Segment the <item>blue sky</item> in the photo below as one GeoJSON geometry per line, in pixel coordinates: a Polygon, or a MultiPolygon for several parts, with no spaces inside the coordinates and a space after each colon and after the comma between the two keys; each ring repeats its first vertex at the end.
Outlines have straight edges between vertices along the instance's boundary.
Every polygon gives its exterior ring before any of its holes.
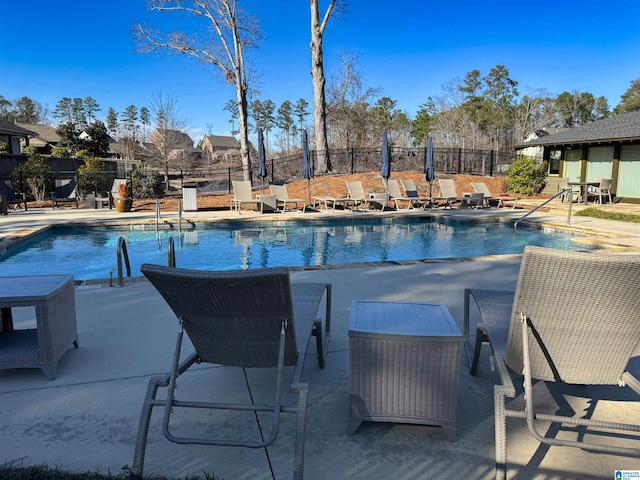
{"type": "MultiPolygon", "coordinates": [[[[612,109],[633,80],[640,78],[640,3],[636,0],[601,1],[579,0],[525,2],[488,0],[483,2],[464,0],[445,2],[416,1],[349,0],[347,15],[341,20],[333,19],[325,35],[325,72],[328,78],[340,68],[340,56],[349,51],[359,56],[358,68],[364,85],[398,101],[398,107],[412,116],[427,98],[442,95],[442,86],[476,68],[484,75],[497,64],[505,65],[521,90],[545,88],[553,94],[576,90],[606,97],[612,109]]],[[[214,70],[185,57],[137,54],[130,33],[131,23],[146,20],[155,25],[181,30],[184,20],[168,14],[146,12],[143,0],[112,0],[104,2],[33,0],[27,4],[11,1],[2,3],[3,32],[0,50],[0,94],[11,101],[25,95],[48,106],[52,111],[61,97],[93,97],[102,108],[97,117],[104,119],[110,106],[121,112],[129,105],[146,106],[155,91],[177,98],[182,116],[188,120],[191,137],[197,142],[205,133],[229,134],[228,113],[222,110],[226,102],[236,96],[232,86],[222,82],[214,70]]],[[[249,52],[250,60],[260,74],[260,100],[271,99],[278,107],[283,101],[304,98],[312,105],[309,11],[307,0],[238,0],[259,19],[264,38],[259,49],[249,52]]]]}

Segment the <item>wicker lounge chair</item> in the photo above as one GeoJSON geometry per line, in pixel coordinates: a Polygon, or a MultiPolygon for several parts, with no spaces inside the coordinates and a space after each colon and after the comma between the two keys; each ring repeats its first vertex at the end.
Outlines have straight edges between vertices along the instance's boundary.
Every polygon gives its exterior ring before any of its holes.
{"type": "Polygon", "coordinates": [[[10,205],[14,207],[21,205],[23,205],[24,210],[27,211],[27,202],[25,194],[16,194],[11,181],[7,180],[1,181],[0,179],[0,194],[3,198],[3,203],[5,207],[10,205]]]}
{"type": "Polygon", "coordinates": [[[282,206],[282,212],[286,213],[287,204],[293,204],[297,209],[299,204],[302,204],[302,210],[305,210],[306,206],[306,201],[303,199],[290,198],[287,190],[287,186],[285,185],[270,184],[270,188],[271,194],[276,195],[277,204],[282,206]]]}
{"type": "MultiPolygon", "coordinates": [[[[201,271],[143,264],[140,269],[165,299],[179,320],[181,327],[178,337],[171,373],[150,378],[140,418],[132,470],[135,475],[142,476],[150,420],[153,407],[162,407],[164,411],[163,432],[168,440],[181,444],[196,444],[264,448],[277,439],[280,413],[297,413],[293,479],[303,479],[303,473],[307,401],[309,385],[300,381],[310,339],[315,335],[320,369],[324,367],[324,354],[330,331],[331,285],[323,283],[291,283],[287,268],[260,269],[241,271],[201,271]],[[176,400],[174,393],[177,378],[186,373],[188,367],[202,362],[245,368],[278,368],[273,405],[233,404],[176,400]],[[215,409],[272,413],[272,427],[263,440],[218,438],[208,435],[194,436],[193,432],[173,433],[174,424],[170,422],[172,412],[184,408],[215,409]],[[283,367],[295,366],[289,390],[297,395],[297,405],[281,405],[281,380],[283,373],[283,367]],[[179,364],[183,332],[186,332],[195,350],[179,364]],[[325,328],[322,332],[322,321],[316,318],[320,304],[325,297],[325,328]],[[167,387],[165,399],[156,399],[159,387],[167,387]]],[[[181,397],[189,393],[181,390],[181,397]]],[[[211,429],[203,425],[205,431],[211,429]]]]}
{"type": "Polygon", "coordinates": [[[54,209],[61,204],[73,203],[78,209],[79,204],[76,186],[74,179],[55,179],[55,191],[51,198],[52,204],[54,209]]]}
{"type": "Polygon", "coordinates": [[[234,196],[230,200],[230,210],[236,209],[239,215],[241,212],[241,206],[244,204],[254,204],[260,208],[260,212],[263,213],[263,204],[260,200],[253,198],[251,183],[248,181],[232,181],[234,196]]]}
{"type": "Polygon", "coordinates": [[[543,444],[565,446],[624,455],[640,456],[640,448],[605,442],[581,441],[592,428],[600,435],[639,440],[629,432],[640,432],[640,426],[592,419],[587,416],[571,416],[540,413],[534,404],[536,395],[532,387],[533,380],[563,384],[629,386],[640,395],[640,382],[626,370],[629,359],[640,340],[640,323],[637,316],[640,311],[640,255],[571,252],[528,246],[524,252],[515,293],[483,290],[467,290],[466,295],[474,299],[480,311],[483,324],[478,326],[471,372],[475,373],[483,340],[488,340],[502,384],[495,386],[496,460],[496,478],[505,479],[507,468],[506,418],[511,417],[526,419],[529,432],[543,444]],[[512,378],[513,373],[524,376],[525,410],[518,410],[513,403],[506,404],[506,398],[516,398],[516,391],[512,378]],[[568,433],[557,434],[561,425],[580,426],[583,430],[577,434],[577,440],[567,439],[568,433]],[[540,423],[551,422],[554,428],[548,430],[546,435],[538,430],[540,423]],[[601,281],[594,281],[593,272],[606,272],[601,281]],[[511,309],[507,303],[513,298],[511,309]],[[601,429],[610,430],[607,435],[601,429]]]}
{"type": "Polygon", "coordinates": [[[482,193],[484,196],[484,200],[489,207],[492,202],[496,202],[496,207],[499,208],[504,206],[505,201],[513,202],[512,208],[515,208],[517,203],[518,198],[505,195],[500,195],[498,196],[492,195],[486,184],[483,182],[471,182],[472,187],[475,192],[482,193]]]}
{"type": "Polygon", "coordinates": [[[412,180],[401,180],[406,193],[404,196],[401,191],[397,180],[393,179],[388,179],[388,192],[390,197],[390,201],[393,201],[396,209],[400,209],[398,202],[407,202],[407,210],[415,207],[421,205],[423,208],[430,203],[430,198],[420,197],[418,194],[415,184],[412,180]]]}

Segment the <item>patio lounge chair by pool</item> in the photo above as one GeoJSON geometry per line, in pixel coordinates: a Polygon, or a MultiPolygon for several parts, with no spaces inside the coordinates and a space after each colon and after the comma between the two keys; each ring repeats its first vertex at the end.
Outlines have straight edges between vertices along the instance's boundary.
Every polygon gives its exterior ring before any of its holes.
{"type": "Polygon", "coordinates": [[[381,202],[375,198],[371,195],[366,194],[362,185],[362,182],[358,181],[347,181],[346,183],[349,194],[349,198],[353,201],[355,209],[362,205],[364,209],[370,208],[372,202],[381,204],[381,210],[383,210],[386,205],[386,201],[381,202]]]}
{"type": "Polygon", "coordinates": [[[452,204],[458,203],[461,207],[463,201],[462,197],[458,197],[455,187],[455,183],[453,179],[438,179],[438,182],[442,196],[433,198],[434,202],[440,201],[444,201],[444,208],[452,208],[452,204]]]}
{"type": "Polygon", "coordinates": [[[496,207],[499,208],[504,206],[505,201],[513,202],[512,208],[515,208],[517,203],[518,198],[505,195],[500,195],[498,196],[492,195],[487,186],[484,182],[470,182],[475,192],[482,193],[484,196],[484,200],[489,207],[491,202],[496,202],[496,207]]]}
{"type": "Polygon", "coordinates": [[[274,184],[270,184],[270,188],[271,194],[276,195],[277,204],[282,206],[282,212],[286,213],[287,204],[293,204],[297,208],[299,204],[302,204],[302,210],[305,210],[306,206],[306,202],[304,199],[290,198],[288,192],[286,184],[282,185],[274,184]]]}
{"type": "Polygon", "coordinates": [[[55,192],[51,198],[54,210],[59,204],[72,203],[78,208],[79,204],[76,186],[74,179],[55,179],[55,192]]]}
{"type": "Polygon", "coordinates": [[[23,205],[24,210],[27,211],[27,202],[25,194],[16,194],[11,181],[9,180],[0,181],[0,194],[3,198],[3,202],[4,206],[12,206],[15,208],[16,206],[23,205]]]}
{"type": "Polygon", "coordinates": [[[257,199],[253,198],[251,183],[248,181],[232,181],[233,191],[234,195],[230,200],[230,209],[232,210],[236,209],[239,215],[241,212],[241,206],[244,204],[254,204],[260,208],[260,212],[263,213],[263,202],[257,199]]]}
{"type": "Polygon", "coordinates": [[[388,182],[388,189],[390,197],[390,201],[394,201],[394,206],[399,209],[398,201],[407,203],[407,209],[416,208],[416,206],[420,205],[424,208],[430,203],[430,199],[425,197],[420,197],[417,191],[417,189],[413,180],[405,179],[400,180],[405,190],[405,195],[403,195],[399,187],[397,180],[389,179],[388,182]]]}
{"type": "MultiPolygon", "coordinates": [[[[309,385],[300,380],[311,336],[315,336],[319,367],[324,368],[324,355],[330,331],[331,285],[324,283],[290,283],[289,272],[286,268],[253,269],[244,271],[210,271],[188,270],[143,263],[141,270],[165,299],[181,324],[170,374],[150,378],[141,414],[132,469],[133,475],[142,476],[150,420],[153,407],[164,408],[163,433],[173,443],[265,448],[277,439],[281,413],[295,413],[297,417],[294,460],[294,479],[303,479],[305,436],[309,385]],[[214,401],[190,401],[182,400],[189,394],[187,381],[181,382],[180,401],[175,396],[176,379],[187,372],[190,367],[203,362],[246,370],[256,368],[276,368],[272,406],[214,401]],[[194,433],[193,426],[180,432],[179,420],[171,422],[171,415],[186,408],[260,412],[271,415],[271,430],[264,432],[264,438],[245,438],[231,439],[224,433],[214,434],[204,415],[201,434],[194,433]],[[284,367],[294,366],[289,388],[297,397],[297,405],[283,405],[281,398],[281,379],[285,373],[284,367]],[[195,351],[179,361],[185,331],[195,351]],[[323,297],[325,301],[324,333],[321,320],[317,316],[323,297]],[[166,387],[166,399],[155,399],[160,387],[166,387]]],[[[217,391],[225,393],[225,385],[219,385],[217,391]]],[[[211,375],[206,381],[211,382],[211,375]]]]}
{"type": "MultiPolygon", "coordinates": [[[[494,389],[496,433],[496,478],[505,479],[507,471],[507,418],[526,419],[528,430],[542,445],[563,446],[630,456],[640,456],[639,439],[640,425],[623,423],[624,415],[610,421],[591,419],[591,413],[580,410],[576,416],[557,413],[555,407],[541,409],[538,390],[533,388],[534,381],[556,383],[551,394],[564,399],[565,385],[628,386],[640,395],[640,381],[628,370],[631,357],[640,341],[640,298],[637,293],[640,286],[640,255],[564,251],[528,246],[524,250],[515,292],[470,289],[465,291],[465,332],[468,325],[469,299],[474,299],[484,323],[478,325],[474,353],[470,371],[476,373],[483,341],[489,342],[501,381],[494,389]],[[524,376],[524,408],[516,406],[519,402],[506,402],[506,398],[515,398],[517,394],[512,378],[514,374],[524,376]],[[600,279],[594,279],[594,272],[600,272],[600,279]]],[[[593,397],[597,390],[572,388],[567,394],[593,397]]],[[[595,405],[597,398],[590,398],[587,402],[595,405]]]]}

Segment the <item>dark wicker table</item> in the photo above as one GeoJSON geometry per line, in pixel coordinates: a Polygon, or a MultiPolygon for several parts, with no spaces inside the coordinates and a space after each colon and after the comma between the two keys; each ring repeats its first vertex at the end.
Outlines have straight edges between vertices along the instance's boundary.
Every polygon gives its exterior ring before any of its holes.
{"type": "Polygon", "coordinates": [[[50,379],[56,378],[57,363],[71,346],[78,346],[73,275],[43,275],[41,276],[26,276],[0,277],[0,308],[2,312],[2,322],[3,330],[0,334],[0,369],[25,368],[41,368],[50,379]],[[37,329],[14,329],[11,314],[11,307],[35,307],[36,323],[37,329]]]}
{"type": "Polygon", "coordinates": [[[457,325],[444,305],[423,303],[402,303],[362,300],[353,300],[349,323],[350,379],[350,407],[348,429],[350,434],[354,433],[362,421],[392,422],[442,426],[450,440],[456,440],[457,403],[461,334],[457,325]]]}

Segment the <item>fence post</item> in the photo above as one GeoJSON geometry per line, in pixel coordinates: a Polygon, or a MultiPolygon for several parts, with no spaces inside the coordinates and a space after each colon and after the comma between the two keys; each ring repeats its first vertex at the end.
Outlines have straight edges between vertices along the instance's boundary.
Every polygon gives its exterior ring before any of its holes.
{"type": "Polygon", "coordinates": [[[354,174],[354,149],[352,146],[351,153],[351,174],[354,174]]]}
{"type": "Polygon", "coordinates": [[[490,160],[490,164],[489,169],[490,167],[489,176],[493,177],[494,165],[494,150],[491,150],[490,160]]]}
{"type": "Polygon", "coordinates": [[[460,174],[462,173],[462,148],[458,148],[458,156],[457,173],[460,174]]]}

